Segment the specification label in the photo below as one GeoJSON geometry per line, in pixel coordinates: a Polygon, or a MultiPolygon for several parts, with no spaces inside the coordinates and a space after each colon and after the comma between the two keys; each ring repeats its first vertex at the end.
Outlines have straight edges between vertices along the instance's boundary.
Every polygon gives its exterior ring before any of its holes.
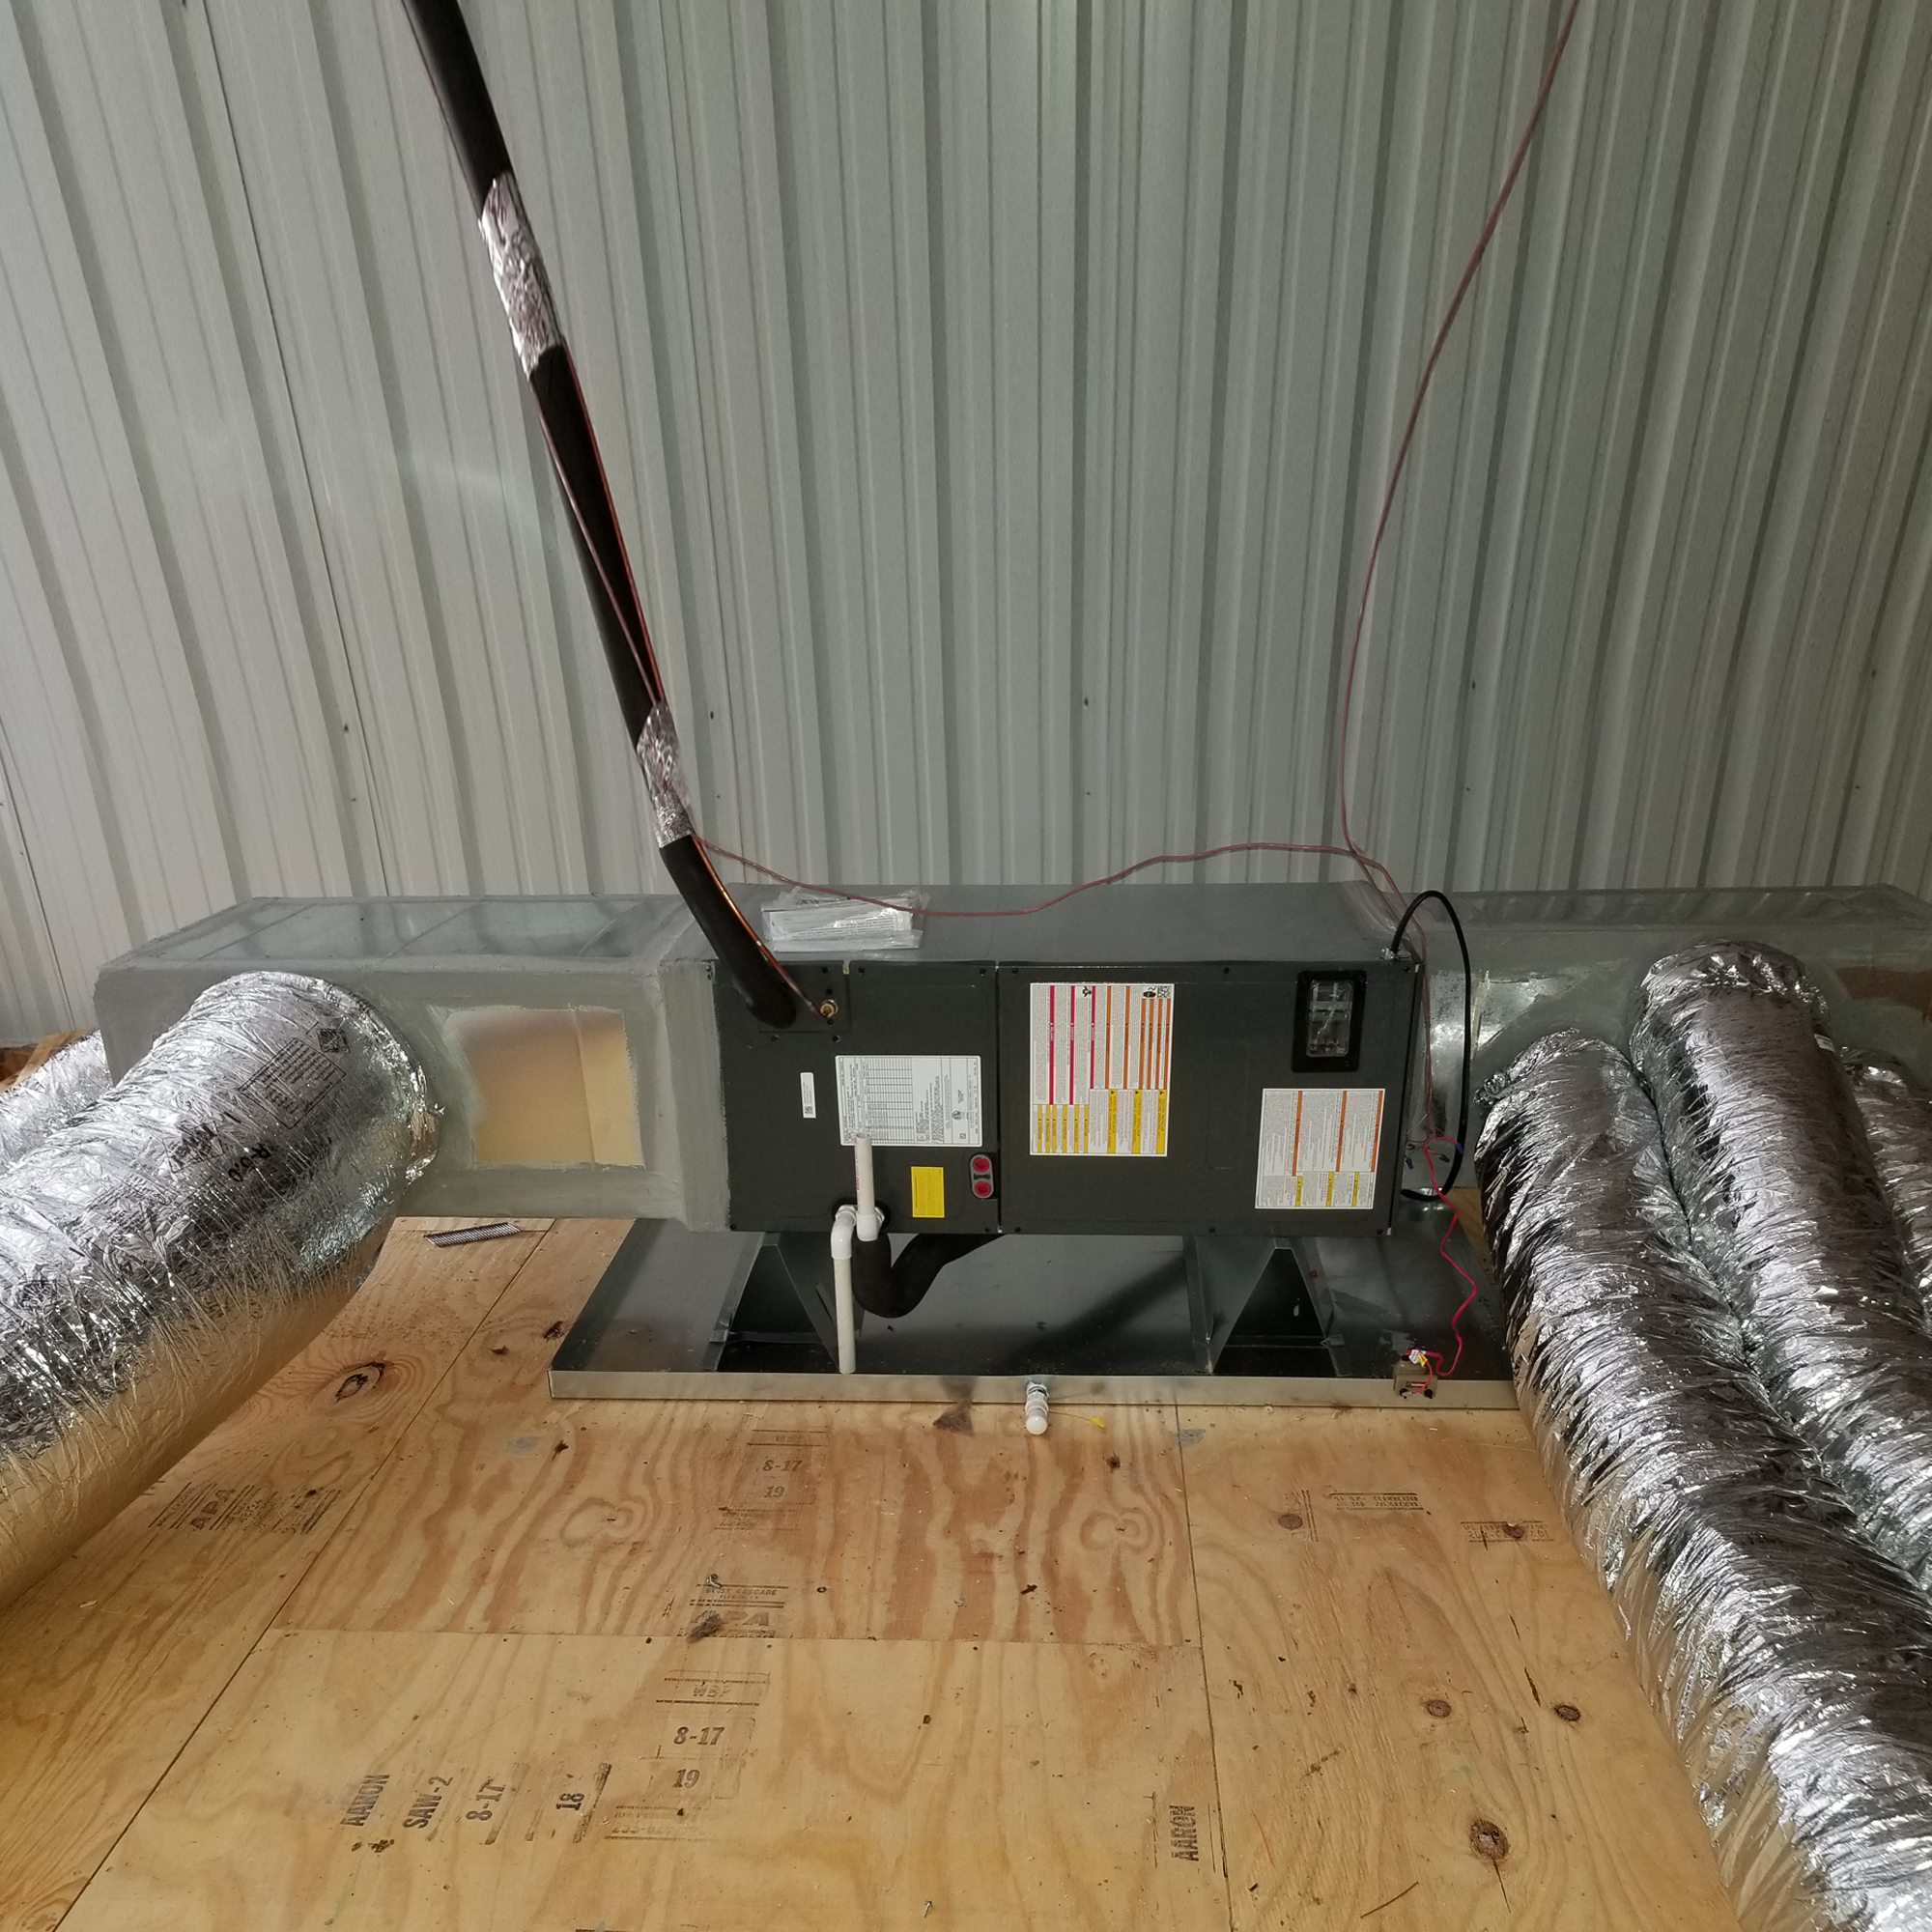
{"type": "Polygon", "coordinates": [[[1030,988],[1030,1152],[1036,1155],[1165,1156],[1167,1144],[1175,996],[1173,982],[1036,982],[1030,988]]]}
{"type": "Polygon", "coordinates": [[[1373,1207],[1385,1089],[1293,1088],[1263,1090],[1256,1194],[1257,1209],[1365,1209],[1373,1207]]]}
{"type": "Polygon", "coordinates": [[[859,1134],[867,1134],[877,1147],[981,1146],[981,1084],[980,1056],[837,1055],[836,1061],[840,1143],[849,1147],[859,1134]]]}

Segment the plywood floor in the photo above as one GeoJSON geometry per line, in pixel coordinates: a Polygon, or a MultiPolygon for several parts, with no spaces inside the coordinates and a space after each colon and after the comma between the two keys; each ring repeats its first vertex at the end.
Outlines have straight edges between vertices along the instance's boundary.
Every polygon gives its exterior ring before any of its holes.
{"type": "Polygon", "coordinates": [[[1509,1413],[1064,1409],[1038,1440],[1007,1409],[551,1402],[543,1369],[622,1232],[616,1224],[534,1224],[519,1238],[440,1251],[407,1223],[345,1318],[219,1432],[0,1622],[0,1928],[245,1932],[339,1927],[573,1932],[784,1927],[1457,1928],[1732,1928],[1688,1787],[1637,1690],[1605,1601],[1564,1538],[1520,1423],[1509,1413]]]}

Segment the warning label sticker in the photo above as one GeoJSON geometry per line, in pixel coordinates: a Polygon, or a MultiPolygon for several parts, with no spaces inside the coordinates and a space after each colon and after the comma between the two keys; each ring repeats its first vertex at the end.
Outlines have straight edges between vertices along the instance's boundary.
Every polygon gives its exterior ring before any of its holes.
{"type": "Polygon", "coordinates": [[[1165,1156],[1167,1146],[1175,988],[1172,982],[1041,982],[1030,987],[1030,1152],[1037,1155],[1165,1156]]]}
{"type": "Polygon", "coordinates": [[[840,1142],[847,1147],[863,1132],[878,1147],[946,1146],[975,1148],[982,1144],[980,1061],[979,1056],[838,1055],[835,1059],[840,1142]]]}
{"type": "Polygon", "coordinates": [[[1256,1196],[1257,1209],[1365,1209],[1373,1207],[1385,1089],[1295,1088],[1263,1090],[1256,1196]]]}

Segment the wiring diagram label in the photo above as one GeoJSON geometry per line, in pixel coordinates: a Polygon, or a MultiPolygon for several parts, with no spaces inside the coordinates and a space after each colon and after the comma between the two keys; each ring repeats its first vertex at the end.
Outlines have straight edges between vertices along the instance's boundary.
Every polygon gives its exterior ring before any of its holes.
{"type": "Polygon", "coordinates": [[[1255,1206],[1262,1210],[1328,1209],[1368,1209],[1374,1206],[1385,1090],[1378,1088],[1269,1088],[1263,1092],[1255,1206]]]}
{"type": "Polygon", "coordinates": [[[1030,987],[1030,1153],[1037,1155],[1162,1157],[1167,1151],[1175,998],[1174,983],[1038,981],[1030,987]]]}
{"type": "Polygon", "coordinates": [[[981,1075],[980,1056],[838,1055],[836,1061],[840,1144],[850,1147],[858,1134],[868,1134],[875,1147],[978,1147],[981,1145],[981,1075]]]}

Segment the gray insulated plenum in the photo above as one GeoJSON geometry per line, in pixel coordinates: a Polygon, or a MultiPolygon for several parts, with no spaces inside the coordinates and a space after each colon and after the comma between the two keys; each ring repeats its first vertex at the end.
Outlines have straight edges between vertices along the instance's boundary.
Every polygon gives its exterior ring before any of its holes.
{"type": "Polygon", "coordinates": [[[372,1264],[399,1194],[434,1152],[434,1115],[420,1072],[387,1028],[361,1001],[321,981],[289,974],[231,978],[203,994],[112,1090],[0,1172],[0,1604],[16,1596],[128,1501],[310,1340],[348,1299],[372,1264]]]}
{"type": "Polygon", "coordinates": [[[1870,1548],[1804,1446],[1774,1410],[1748,1366],[1741,1325],[1724,1293],[1693,1254],[1651,1105],[1622,1056],[1600,1042],[1558,1033],[1534,1045],[1492,1084],[1476,1155],[1487,1225],[1506,1298],[1518,1397],[1574,1536],[1608,1587],[1640,1676],[1687,1768],[1739,1920],[1747,1932],[1901,1932],[1932,1925],[1932,1608],[1899,1568],[1870,1548]]]}
{"type": "Polygon", "coordinates": [[[1921,1326],[1918,1288],[1844,1069],[1827,1036],[1826,1003],[1794,958],[1766,947],[1721,943],[1659,960],[1638,987],[1632,1054],[1655,1102],[1672,1175],[1699,1253],[1738,1314],[1752,1365],[1778,1411],[1811,1448],[1855,1509],[1872,1544],[1900,1562],[1923,1588],[1932,1586],[1932,1343],[1921,1326]]]}

